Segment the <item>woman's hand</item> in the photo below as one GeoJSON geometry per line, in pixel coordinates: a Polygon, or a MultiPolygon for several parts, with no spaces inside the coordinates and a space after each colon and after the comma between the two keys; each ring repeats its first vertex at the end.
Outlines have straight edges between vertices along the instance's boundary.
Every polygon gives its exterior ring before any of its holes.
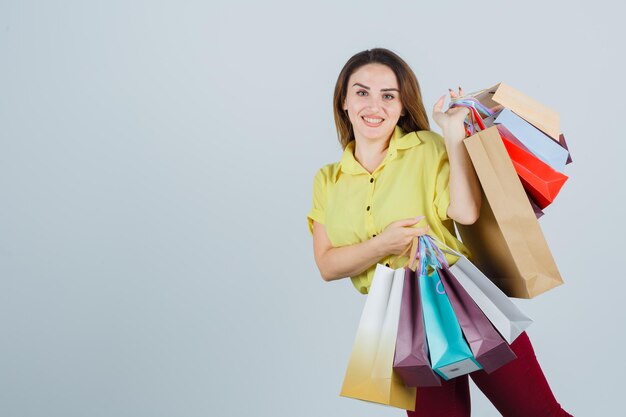
{"type": "Polygon", "coordinates": [[[406,247],[410,244],[415,237],[426,234],[429,230],[427,225],[421,228],[410,227],[415,225],[421,221],[425,216],[418,216],[420,217],[398,220],[388,225],[375,239],[377,239],[380,245],[382,253],[386,256],[390,254],[398,255],[403,252],[406,247]]]}
{"type": "MultiPolygon", "coordinates": [[[[456,107],[450,108],[445,112],[442,111],[445,98],[444,94],[435,104],[433,108],[433,112],[432,116],[434,121],[441,127],[444,137],[457,141],[462,141],[465,137],[465,129],[463,123],[466,117],[469,113],[469,109],[462,107],[456,107]]],[[[458,94],[449,88],[450,97],[451,99],[463,95],[463,91],[460,86],[458,94]]]]}

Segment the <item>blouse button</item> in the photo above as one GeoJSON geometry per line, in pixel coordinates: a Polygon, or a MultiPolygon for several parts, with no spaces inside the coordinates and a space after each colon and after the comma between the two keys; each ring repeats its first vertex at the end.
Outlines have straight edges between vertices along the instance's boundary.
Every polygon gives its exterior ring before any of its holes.
{"type": "Polygon", "coordinates": [[[370,183],[373,183],[374,181],[374,179],[372,178],[370,178],[370,183]]]}
{"type": "Polygon", "coordinates": [[[367,206],[366,210],[369,211],[370,210],[370,206],[367,206]]]}
{"type": "Polygon", "coordinates": [[[388,263],[384,264],[388,267],[391,265],[388,263]]]}
{"type": "Polygon", "coordinates": [[[376,237],[376,234],[373,234],[372,237],[376,237]]]}

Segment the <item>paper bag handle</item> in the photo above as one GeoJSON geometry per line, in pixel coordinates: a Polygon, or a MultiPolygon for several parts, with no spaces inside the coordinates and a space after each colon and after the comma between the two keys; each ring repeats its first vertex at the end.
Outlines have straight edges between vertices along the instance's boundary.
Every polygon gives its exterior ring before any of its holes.
{"type": "Polygon", "coordinates": [[[412,241],[390,264],[390,268],[394,269],[393,268],[394,264],[403,256],[411,249],[409,256],[409,260],[407,260],[403,266],[405,268],[410,265],[414,262],[414,257],[417,255],[418,239],[416,236],[412,241]]]}
{"type": "Polygon", "coordinates": [[[432,236],[431,235],[432,240],[439,244],[439,245],[443,246],[443,248],[439,248],[441,251],[460,258],[465,256],[451,248],[447,245],[436,238],[432,236]]]}

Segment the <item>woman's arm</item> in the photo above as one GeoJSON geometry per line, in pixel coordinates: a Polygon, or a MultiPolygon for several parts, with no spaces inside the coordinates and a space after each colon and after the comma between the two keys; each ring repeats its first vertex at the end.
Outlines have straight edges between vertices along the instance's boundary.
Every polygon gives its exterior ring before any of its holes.
{"type": "Polygon", "coordinates": [[[357,275],[367,269],[374,264],[380,259],[386,255],[377,243],[374,238],[365,241],[357,244],[339,247],[333,247],[326,233],[324,225],[314,221],[313,226],[313,235],[314,253],[315,261],[322,277],[326,282],[357,275]]]}
{"type": "Polygon", "coordinates": [[[456,131],[452,128],[447,131],[443,131],[450,167],[449,189],[450,195],[450,204],[447,210],[448,216],[460,224],[473,224],[478,218],[480,213],[481,197],[481,188],[476,174],[467,151],[463,143],[465,137],[465,133],[461,125],[461,132],[456,131]]]}
{"type": "Polygon", "coordinates": [[[322,277],[326,281],[331,281],[343,278],[355,276],[368,269],[382,258],[391,254],[400,254],[411,242],[414,237],[427,233],[429,227],[417,228],[411,227],[424,218],[422,216],[415,218],[399,220],[388,225],[382,233],[361,243],[338,247],[333,247],[327,235],[324,225],[313,221],[313,240],[315,261],[322,277]]]}
{"type": "MultiPolygon", "coordinates": [[[[448,109],[444,114],[442,110],[445,96],[442,96],[435,105],[433,111],[433,119],[442,129],[450,166],[449,184],[450,202],[447,212],[448,216],[460,224],[472,224],[479,218],[481,199],[481,190],[479,182],[463,141],[465,137],[465,132],[463,122],[469,111],[467,108],[459,107],[448,109]]],[[[451,96],[456,97],[455,93],[450,89],[451,96]]],[[[462,95],[462,91],[459,87],[459,94],[462,95]]]]}

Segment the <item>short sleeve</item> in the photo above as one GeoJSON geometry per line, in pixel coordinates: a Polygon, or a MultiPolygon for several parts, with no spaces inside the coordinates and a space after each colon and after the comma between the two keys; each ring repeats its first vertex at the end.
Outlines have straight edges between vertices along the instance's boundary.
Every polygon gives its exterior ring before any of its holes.
{"type": "Polygon", "coordinates": [[[449,180],[450,172],[450,167],[447,153],[444,148],[439,153],[435,177],[435,193],[434,204],[435,210],[442,222],[449,219],[447,212],[450,202],[449,180]]]}
{"type": "Polygon", "coordinates": [[[313,220],[314,220],[321,224],[325,224],[325,212],[326,206],[327,184],[326,177],[323,167],[315,175],[313,183],[312,206],[307,216],[309,232],[312,236],[313,230],[313,220]]]}

